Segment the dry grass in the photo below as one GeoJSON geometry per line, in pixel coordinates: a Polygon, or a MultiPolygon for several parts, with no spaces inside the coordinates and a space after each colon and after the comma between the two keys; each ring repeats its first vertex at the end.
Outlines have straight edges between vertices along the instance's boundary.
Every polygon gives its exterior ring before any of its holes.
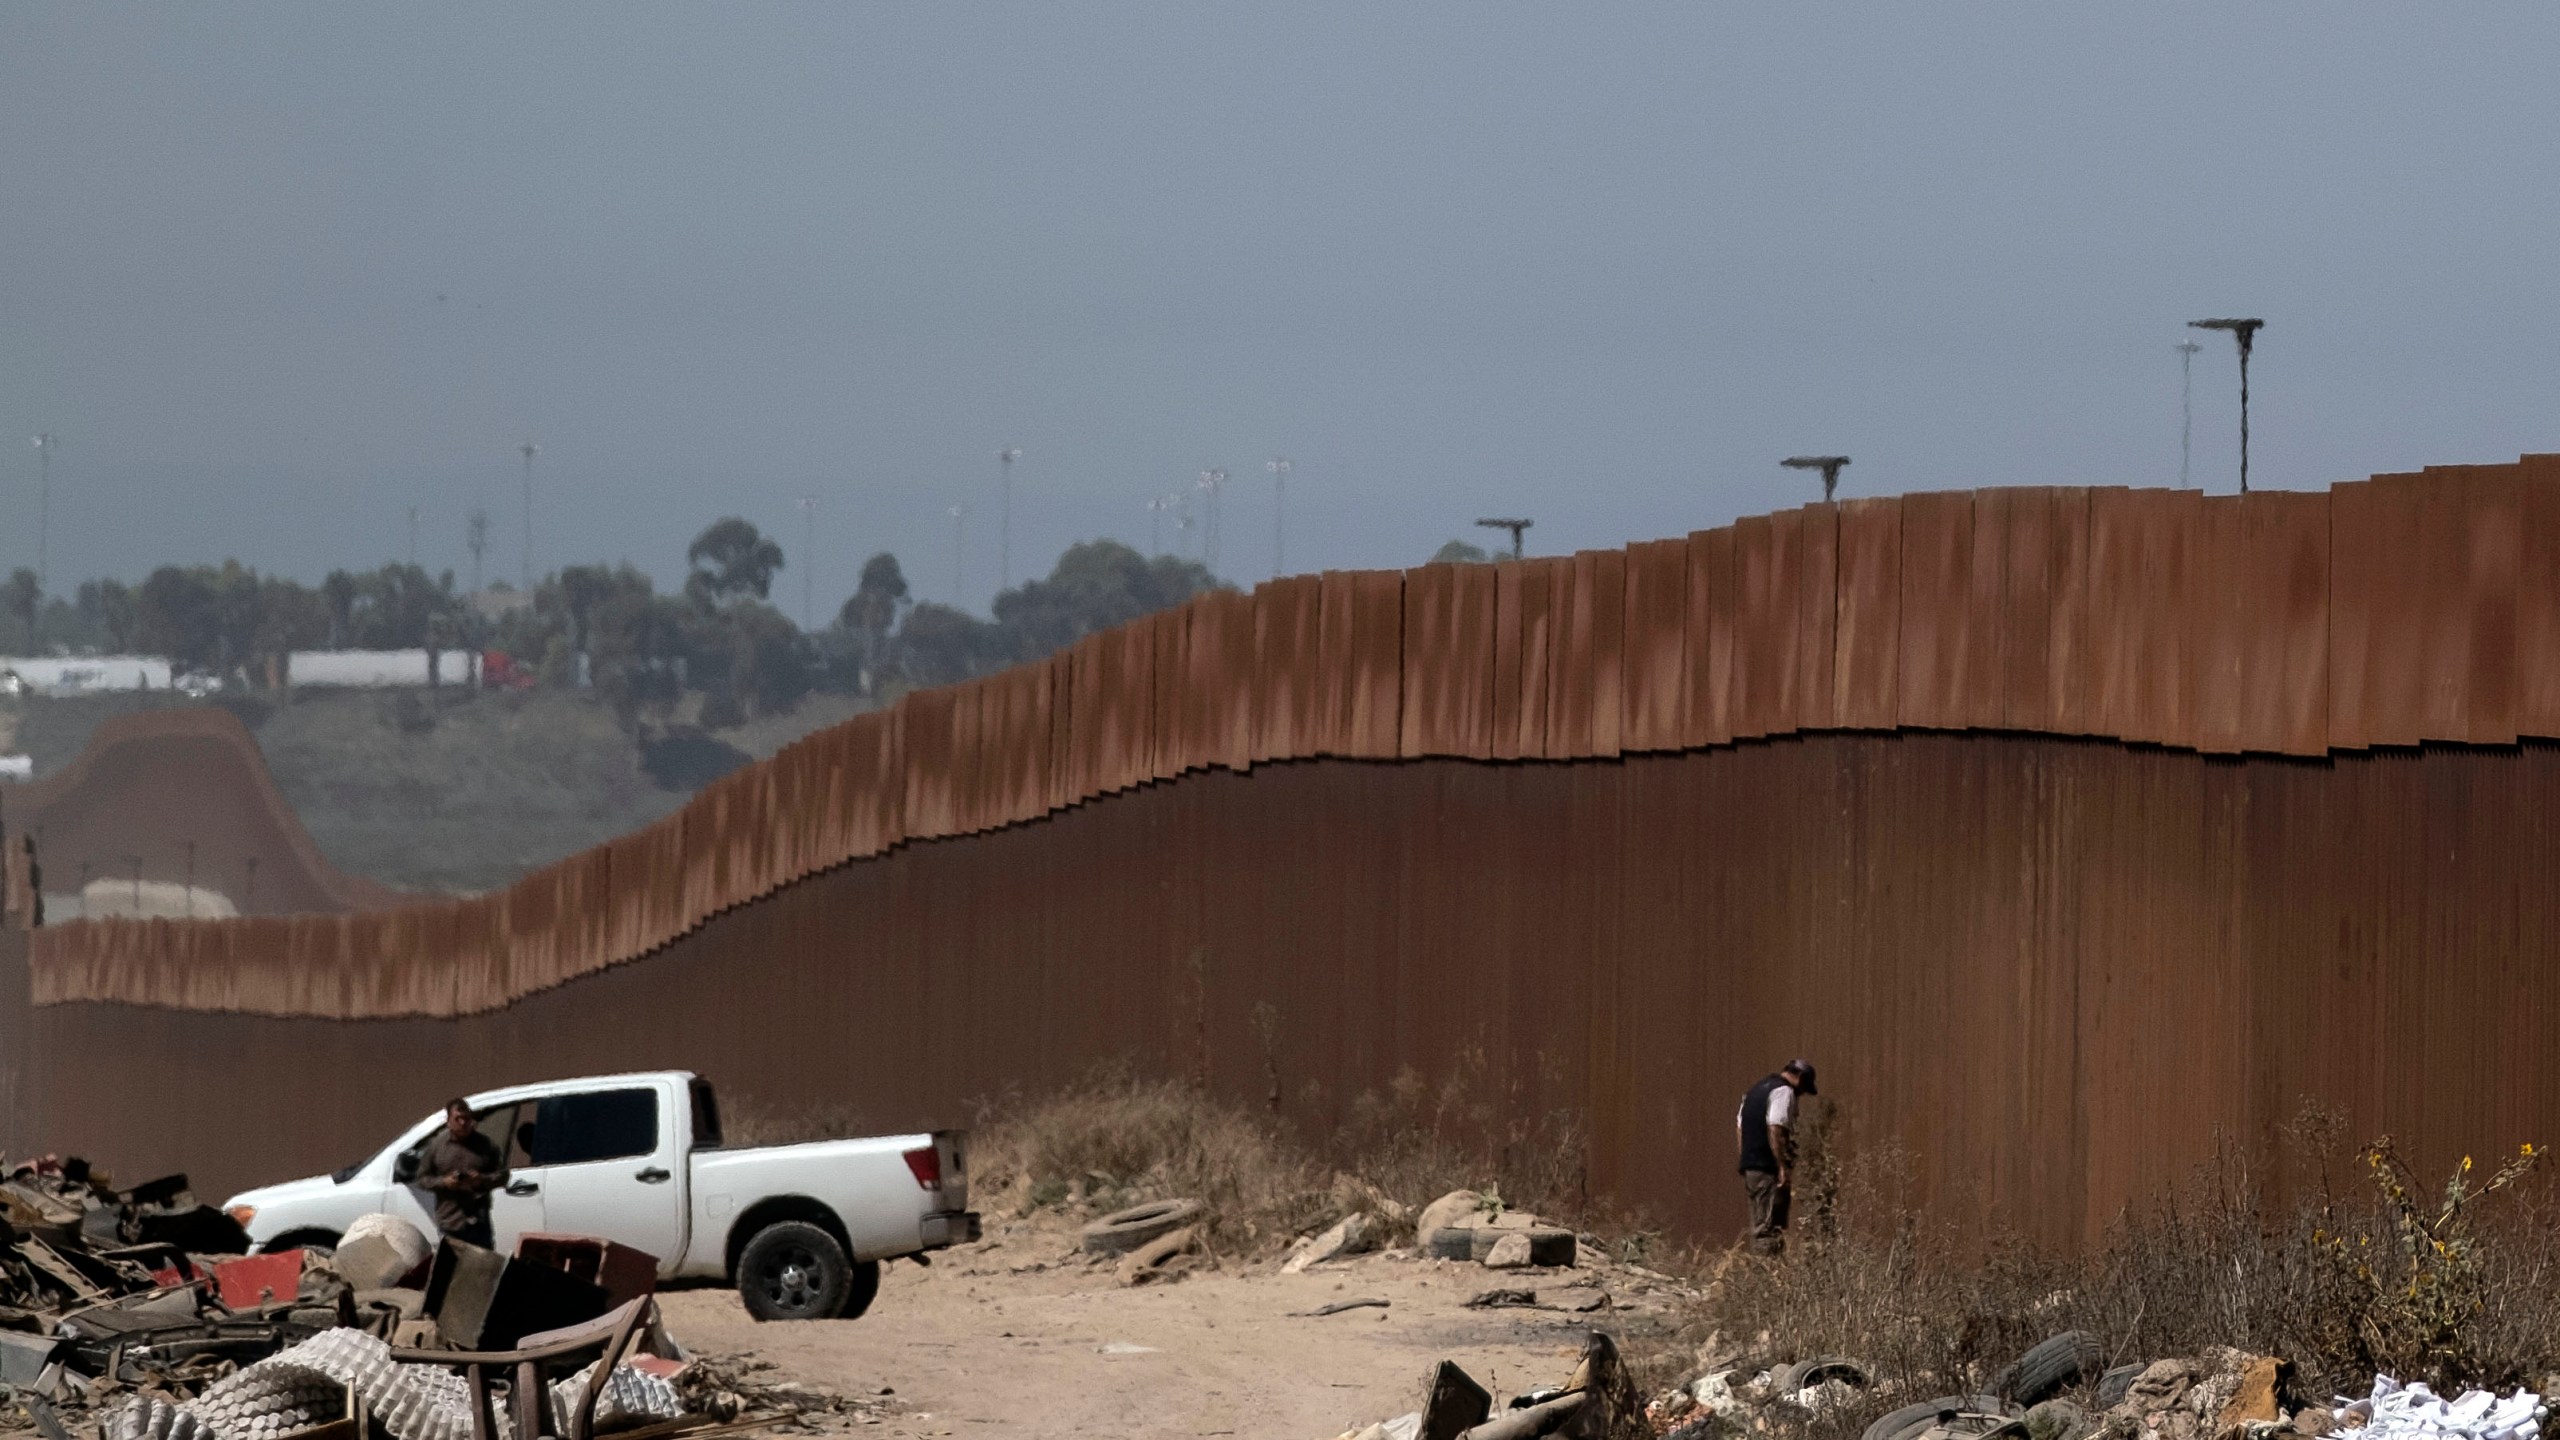
{"type": "Polygon", "coordinates": [[[1887,1153],[1835,1168],[1836,1182],[1800,1219],[1789,1257],[1773,1262],[1727,1252],[1692,1257],[1709,1290],[1688,1335],[1721,1334],[1766,1361],[1839,1353],[1859,1357],[1892,1393],[1977,1393],[2028,1346],[2066,1328],[2095,1334],[2114,1364],[2199,1354],[2219,1345],[2293,1360],[2299,1394],[2361,1393],[2377,1371],[2449,1387],[2531,1384],[2560,1359],[2560,1234],[2528,1152],[2484,1181],[2466,1167],[2428,1198],[2384,1140],[2340,1164],[2333,1148],[2307,1166],[2318,1174],[2362,1170],[2366,1178],[2278,1203],[2232,1150],[2118,1224],[2094,1253],[2069,1258],[1916,1214],[1902,1201],[1904,1169],[1887,1153]]]}
{"type": "Polygon", "coordinates": [[[973,1165],[984,1195],[1023,1211],[1065,1205],[1096,1212],[1147,1199],[1187,1195],[1205,1202],[1213,1240],[1244,1253],[1267,1250],[1356,1209],[1405,1217],[1451,1189],[1492,1189],[1510,1205],[1568,1219],[1580,1215],[1584,1149],[1578,1128],[1562,1114],[1505,1123],[1500,1104],[1483,1096],[1482,1063],[1469,1060],[1436,1085],[1408,1072],[1386,1094],[1357,1097],[1338,1131],[1312,1139],[1262,1110],[1218,1099],[1183,1081],[1141,1077],[1111,1068],[1059,1093],[1033,1098],[1010,1096],[982,1105],[972,1140],[973,1165]]]}

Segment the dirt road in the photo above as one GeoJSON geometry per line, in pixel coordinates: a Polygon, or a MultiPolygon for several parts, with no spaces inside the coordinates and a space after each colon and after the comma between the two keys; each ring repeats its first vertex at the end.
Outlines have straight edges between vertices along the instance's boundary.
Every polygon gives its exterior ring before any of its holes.
{"type": "Polygon", "coordinates": [[[1454,1359],[1501,1396],[1564,1379],[1589,1328],[1657,1328],[1669,1290],[1637,1270],[1493,1272],[1471,1265],[1377,1254],[1286,1277],[1271,1262],[1226,1266],[1167,1285],[1122,1290],[1108,1268],[1090,1269],[1074,1254],[1072,1229],[1023,1226],[942,1257],[931,1269],[891,1264],[871,1313],[861,1320],[758,1326],[729,1291],[688,1291],[665,1297],[670,1328],[690,1347],[712,1353],[755,1353],[794,1378],[856,1396],[891,1387],[903,1409],[870,1433],[922,1436],[1329,1437],[1418,1408],[1424,1374],[1441,1358],[1454,1359]],[[1468,1309],[1464,1301],[1493,1286],[1528,1287],[1559,1310],[1468,1309]],[[1321,1317],[1296,1313],[1362,1297],[1390,1303],[1321,1317]],[[1570,1310],[1606,1294],[1609,1307],[1582,1315],[1570,1310]]]}

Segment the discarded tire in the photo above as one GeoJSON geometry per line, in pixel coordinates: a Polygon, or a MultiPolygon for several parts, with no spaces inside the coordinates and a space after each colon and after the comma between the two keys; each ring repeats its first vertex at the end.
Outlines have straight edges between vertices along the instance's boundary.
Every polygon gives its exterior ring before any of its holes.
{"type": "Polygon", "coordinates": [[[1435,1233],[1425,1252],[1433,1258],[1480,1262],[1488,1259],[1497,1243],[1507,1235],[1526,1236],[1530,1252],[1528,1263],[1535,1266],[1570,1267],[1576,1258],[1576,1237],[1574,1232],[1558,1227],[1505,1228],[1488,1225],[1444,1227],[1435,1233]]]}
{"type": "Polygon", "coordinates": [[[1898,1440],[1907,1435],[1916,1435],[1937,1423],[1941,1415],[1971,1411],[1998,1411],[1997,1399],[1988,1395],[1960,1396],[1950,1395],[1891,1411],[1871,1423],[1862,1434],[1862,1440],[1898,1440]]]}
{"type": "Polygon", "coordinates": [[[1194,1222],[1203,1212],[1198,1200],[1175,1199],[1129,1207],[1088,1224],[1081,1232],[1081,1247],[1086,1254],[1119,1256],[1194,1222]]]}
{"type": "Polygon", "coordinates": [[[824,1319],[841,1314],[852,1285],[852,1265],[842,1246],[825,1229],[804,1221],[784,1221],[767,1226],[749,1240],[737,1265],[737,1287],[749,1315],[759,1321],[824,1319]]]}
{"type": "Polygon", "coordinates": [[[2104,1365],[2104,1352],[2096,1337],[2077,1330],[2058,1333],[2028,1350],[1994,1382],[1993,1391],[2030,1407],[2053,1397],[2067,1386],[2098,1377],[2104,1365]]]}
{"type": "Polygon", "coordinates": [[[1810,1361],[1794,1362],[1780,1367],[1771,1375],[1770,1392],[1777,1395],[1792,1394],[1808,1387],[1834,1380],[1862,1389],[1869,1385],[1870,1378],[1861,1365],[1844,1357],[1824,1357],[1810,1361]]]}
{"type": "Polygon", "coordinates": [[[2147,1367],[2139,1363],[2114,1367],[2104,1372],[2099,1381],[2097,1388],[2100,1409],[2111,1409],[2123,1401],[2133,1383],[2147,1367]]]}

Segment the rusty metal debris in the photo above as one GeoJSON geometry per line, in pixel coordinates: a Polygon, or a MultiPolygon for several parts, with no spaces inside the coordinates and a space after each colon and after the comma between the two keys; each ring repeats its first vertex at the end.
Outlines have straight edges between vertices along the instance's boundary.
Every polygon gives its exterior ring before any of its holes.
{"type": "MultiPolygon", "coordinates": [[[[807,1408],[718,1370],[699,1374],[657,1317],[654,1258],[586,1236],[534,1236],[512,1257],[446,1240],[393,1284],[358,1289],[325,1252],[304,1249],[249,1256],[247,1234],[229,1217],[196,1202],[181,1175],[122,1191],[81,1160],[45,1157],[0,1177],[0,1431],[30,1426],[49,1440],[576,1440],[619,1431],[653,1440],[795,1422],[807,1408]]],[[[381,1256],[348,1267],[379,1280],[398,1263],[381,1257],[429,1253],[421,1234],[379,1235],[381,1256]]]]}

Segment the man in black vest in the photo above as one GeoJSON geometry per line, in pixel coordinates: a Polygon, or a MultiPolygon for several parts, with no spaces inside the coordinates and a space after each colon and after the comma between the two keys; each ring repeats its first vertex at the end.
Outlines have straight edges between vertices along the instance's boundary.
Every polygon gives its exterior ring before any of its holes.
{"type": "Polygon", "coordinates": [[[1754,1253],[1782,1254],[1789,1215],[1793,1154],[1792,1130],[1799,1095],[1816,1095],[1814,1065],[1802,1057],[1750,1087],[1737,1114],[1739,1167],[1750,1213],[1749,1244],[1754,1253]]]}

